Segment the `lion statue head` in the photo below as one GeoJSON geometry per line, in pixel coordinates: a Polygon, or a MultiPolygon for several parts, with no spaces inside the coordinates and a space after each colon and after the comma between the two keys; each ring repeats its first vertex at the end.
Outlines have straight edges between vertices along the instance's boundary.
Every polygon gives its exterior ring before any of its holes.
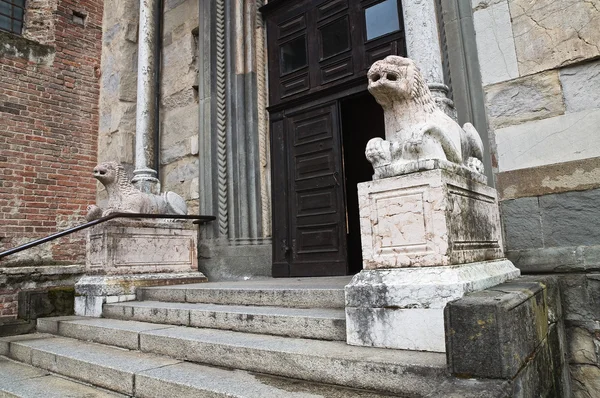
{"type": "Polygon", "coordinates": [[[435,109],[435,103],[430,91],[425,82],[417,66],[413,60],[398,56],[391,55],[382,60],[375,62],[368,71],[368,90],[382,107],[388,108],[399,102],[412,102],[428,111],[435,109]]]}
{"type": "Polygon", "coordinates": [[[118,163],[113,161],[109,161],[97,165],[93,170],[93,176],[101,183],[106,186],[113,184],[118,183],[124,173],[124,169],[122,165],[118,163]]]}

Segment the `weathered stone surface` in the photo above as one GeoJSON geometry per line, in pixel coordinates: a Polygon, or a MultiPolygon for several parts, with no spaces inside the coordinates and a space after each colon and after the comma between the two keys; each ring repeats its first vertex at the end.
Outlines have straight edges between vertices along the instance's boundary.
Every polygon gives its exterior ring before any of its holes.
{"type": "Polygon", "coordinates": [[[324,385],[305,382],[299,383],[295,380],[276,378],[263,375],[257,375],[243,371],[235,371],[186,363],[182,363],[139,373],[136,377],[136,393],[143,397],[158,395],[164,396],[225,398],[230,397],[261,398],[276,398],[280,397],[301,398],[313,398],[317,397],[340,398],[348,397],[367,398],[380,398],[389,397],[388,395],[324,385]]]}
{"type": "Polygon", "coordinates": [[[516,170],[496,174],[496,187],[500,200],[512,199],[522,197],[527,197],[572,191],[583,191],[600,187],[600,158],[586,159],[543,166],[539,167],[516,170]]]}
{"type": "Polygon", "coordinates": [[[573,398],[596,398],[600,397],[600,368],[596,366],[586,365],[571,365],[571,376],[573,380],[573,398]]]}
{"type": "Polygon", "coordinates": [[[175,272],[153,273],[123,275],[117,275],[87,276],[80,279],[75,285],[77,295],[75,299],[75,314],[81,316],[100,317],[102,314],[102,306],[106,303],[112,303],[136,300],[136,289],[141,287],[156,286],[161,286],[185,283],[194,283],[205,282],[206,278],[202,273],[198,272],[179,273],[175,272]]]}
{"type": "Polygon", "coordinates": [[[591,62],[561,69],[560,72],[560,81],[562,85],[563,94],[567,112],[575,112],[590,109],[600,108],[600,90],[593,89],[600,86],[600,61],[596,60],[591,62]]]}
{"type": "Polygon", "coordinates": [[[383,108],[385,123],[385,141],[381,138],[373,138],[367,144],[365,153],[374,170],[373,180],[405,174],[407,167],[424,160],[440,160],[457,164],[479,174],[483,174],[483,144],[475,128],[469,122],[462,128],[442,110],[437,105],[421,73],[413,60],[397,56],[389,56],[374,63],[368,71],[368,90],[383,108]]]}
{"type": "Polygon", "coordinates": [[[564,351],[562,351],[558,337],[557,325],[552,325],[549,330],[547,336],[532,354],[530,359],[520,371],[513,381],[513,397],[535,397],[558,398],[564,398],[570,395],[568,371],[564,364],[564,351]]]}
{"type": "Polygon", "coordinates": [[[558,71],[554,70],[501,83],[486,87],[486,101],[488,116],[492,127],[497,128],[520,124],[527,121],[542,119],[563,114],[566,110],[561,94],[561,84],[558,71]]]}
{"type": "Polygon", "coordinates": [[[65,376],[75,378],[81,381],[126,394],[133,395],[134,387],[134,376],[136,372],[178,363],[179,361],[169,358],[162,357],[110,347],[82,342],[77,340],[60,337],[45,338],[37,335],[29,335],[29,339],[11,342],[11,357],[15,359],[22,359],[15,356],[16,349],[21,348],[29,352],[29,356],[24,362],[65,376]]]}
{"type": "Polygon", "coordinates": [[[342,277],[300,278],[291,278],[255,280],[224,282],[212,282],[190,285],[147,288],[141,289],[140,299],[149,300],[179,302],[220,304],[233,305],[270,306],[297,308],[344,308],[344,286],[350,282],[351,277],[346,276],[342,277]]]}
{"type": "Polygon", "coordinates": [[[580,61],[600,55],[600,19],[599,4],[597,0],[588,1],[570,0],[557,1],[551,0],[514,0],[509,2],[520,74],[526,75],[580,61]]]}
{"type": "Polygon", "coordinates": [[[216,329],[232,330],[245,332],[328,340],[346,340],[345,316],[343,309],[305,309],[256,306],[242,306],[189,303],[170,303],[147,301],[108,305],[104,306],[103,314],[104,318],[113,318],[127,320],[133,320],[216,329]]]}
{"type": "Polygon", "coordinates": [[[88,222],[111,214],[116,212],[183,215],[187,214],[187,207],[183,198],[172,192],[165,192],[161,195],[157,195],[140,191],[130,182],[124,167],[120,163],[113,161],[102,163],[96,166],[93,171],[94,178],[103,184],[106,190],[108,197],[105,209],[95,205],[89,206],[86,218],[88,222]]]}
{"type": "Polygon", "coordinates": [[[473,16],[483,85],[487,85],[516,78],[519,74],[509,8],[507,0],[496,0],[492,1],[473,1],[474,12],[473,16]]]}
{"type": "Polygon", "coordinates": [[[569,347],[568,353],[569,355],[569,362],[576,364],[584,364],[598,366],[600,367],[600,330],[590,331],[583,327],[573,326],[567,328],[567,335],[569,347]]]}
{"type": "Polygon", "coordinates": [[[446,368],[444,355],[435,353],[400,351],[361,347],[349,347],[343,342],[337,342],[287,338],[283,337],[224,331],[217,333],[208,329],[197,329],[178,327],[141,333],[140,340],[142,351],[154,352],[203,363],[319,382],[342,385],[349,387],[372,389],[403,395],[419,395],[422,391],[437,390],[445,380],[446,368]]]}
{"type": "Polygon", "coordinates": [[[495,190],[485,185],[443,170],[438,169],[358,184],[363,262],[364,269],[433,266],[459,264],[494,259],[503,257],[501,232],[495,190]]]}
{"type": "Polygon", "coordinates": [[[596,204],[600,199],[600,189],[579,192],[570,192],[553,195],[544,195],[539,198],[539,202],[545,246],[562,246],[597,245],[600,240],[600,213],[596,204]]]}
{"type": "Polygon", "coordinates": [[[125,398],[125,396],[89,386],[52,375],[45,371],[0,357],[0,394],[4,397],[25,397],[68,398],[125,398]]]}
{"type": "Polygon", "coordinates": [[[537,283],[541,284],[546,290],[546,300],[548,311],[548,323],[555,323],[562,322],[564,318],[564,315],[562,307],[562,298],[560,288],[559,277],[552,275],[525,275],[517,279],[518,282],[537,283]]]}
{"type": "Polygon", "coordinates": [[[600,321],[600,274],[596,273],[590,273],[588,274],[574,274],[560,275],[559,279],[561,288],[561,292],[563,299],[563,308],[565,320],[572,321],[587,322],[600,321]]]}
{"type": "Polygon", "coordinates": [[[440,352],[445,352],[444,323],[444,308],[448,302],[458,299],[471,292],[491,287],[519,275],[519,271],[507,260],[492,261],[455,266],[391,269],[364,270],[355,276],[352,281],[346,288],[346,327],[348,344],[354,345],[440,352]]]}
{"type": "Polygon", "coordinates": [[[504,228],[506,243],[506,250],[530,249],[543,246],[542,227],[538,202],[538,197],[533,198],[522,198],[513,200],[509,200],[500,202],[500,206],[502,217],[501,217],[504,228]]]}
{"type": "Polygon", "coordinates": [[[600,110],[592,110],[572,113],[498,129],[495,132],[497,149],[498,167],[500,172],[533,167],[537,167],[551,164],[591,158],[600,156],[600,134],[589,134],[595,130],[600,123],[600,110]]]}
{"type": "Polygon", "coordinates": [[[507,251],[507,258],[513,262],[519,269],[526,273],[571,272],[578,272],[586,269],[584,260],[581,254],[587,247],[550,247],[545,248],[518,250],[511,250],[507,251]]]}
{"type": "Polygon", "coordinates": [[[127,220],[115,220],[90,228],[87,238],[87,246],[86,273],[91,274],[113,274],[118,275],[151,272],[191,272],[197,270],[197,259],[196,250],[197,232],[192,229],[188,223],[172,222],[143,222],[127,220]]]}
{"type": "Polygon", "coordinates": [[[548,312],[545,289],[541,283],[521,282],[519,280],[505,283],[486,290],[470,294],[461,299],[448,304],[445,311],[445,318],[447,353],[450,370],[453,374],[465,377],[513,378],[548,335],[548,312]]]}

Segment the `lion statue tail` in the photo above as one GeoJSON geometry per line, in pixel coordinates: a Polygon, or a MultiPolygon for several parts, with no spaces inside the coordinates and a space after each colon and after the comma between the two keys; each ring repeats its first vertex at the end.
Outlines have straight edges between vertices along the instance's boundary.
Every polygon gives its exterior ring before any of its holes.
{"type": "Polygon", "coordinates": [[[179,195],[173,192],[169,191],[162,194],[164,200],[167,206],[168,213],[170,214],[187,215],[187,205],[184,199],[179,195]]]}

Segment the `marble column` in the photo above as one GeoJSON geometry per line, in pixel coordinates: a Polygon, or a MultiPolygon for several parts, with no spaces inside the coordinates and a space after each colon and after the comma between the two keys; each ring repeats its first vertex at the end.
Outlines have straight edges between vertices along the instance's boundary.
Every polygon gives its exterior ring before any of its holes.
{"type": "Polygon", "coordinates": [[[132,181],[141,191],[158,193],[160,189],[157,177],[157,166],[155,162],[156,145],[155,140],[156,132],[155,117],[158,110],[156,97],[157,91],[156,76],[158,72],[157,58],[158,60],[157,47],[158,33],[157,16],[160,12],[159,8],[160,0],[140,0],[140,6],[138,52],[137,100],[136,115],[135,160],[135,168],[132,181]]]}
{"type": "Polygon", "coordinates": [[[402,0],[402,4],[407,50],[407,56],[415,61],[423,74],[436,101],[447,114],[456,119],[456,114],[453,103],[447,96],[449,90],[444,80],[443,57],[441,46],[441,28],[438,21],[437,7],[434,0],[402,0]]]}

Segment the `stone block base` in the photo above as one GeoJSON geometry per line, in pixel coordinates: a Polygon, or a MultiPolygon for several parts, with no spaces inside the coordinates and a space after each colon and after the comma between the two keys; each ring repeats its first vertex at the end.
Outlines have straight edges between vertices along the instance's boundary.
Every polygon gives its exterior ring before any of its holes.
{"type": "Polygon", "coordinates": [[[448,302],[459,299],[468,293],[490,287],[519,276],[520,272],[510,261],[505,259],[452,266],[364,270],[357,274],[345,288],[346,306],[347,344],[424,351],[445,352],[444,309],[448,302]]]}
{"type": "Polygon", "coordinates": [[[86,276],[80,279],[75,285],[75,315],[83,316],[100,317],[102,314],[102,306],[106,303],[113,303],[127,301],[131,301],[136,299],[136,289],[142,287],[161,286],[190,283],[197,283],[206,282],[207,278],[201,272],[190,272],[188,273],[164,273],[154,274],[95,276],[86,276]]]}
{"type": "Polygon", "coordinates": [[[435,169],[400,176],[387,178],[358,184],[363,262],[364,269],[436,266],[469,263],[504,258],[496,190],[485,184],[445,169],[435,169]]]}
{"type": "Polygon", "coordinates": [[[180,222],[170,222],[151,220],[114,220],[91,228],[88,233],[87,240],[86,274],[125,274],[175,272],[189,272],[198,270],[197,261],[197,231],[187,224],[180,222]]]}

